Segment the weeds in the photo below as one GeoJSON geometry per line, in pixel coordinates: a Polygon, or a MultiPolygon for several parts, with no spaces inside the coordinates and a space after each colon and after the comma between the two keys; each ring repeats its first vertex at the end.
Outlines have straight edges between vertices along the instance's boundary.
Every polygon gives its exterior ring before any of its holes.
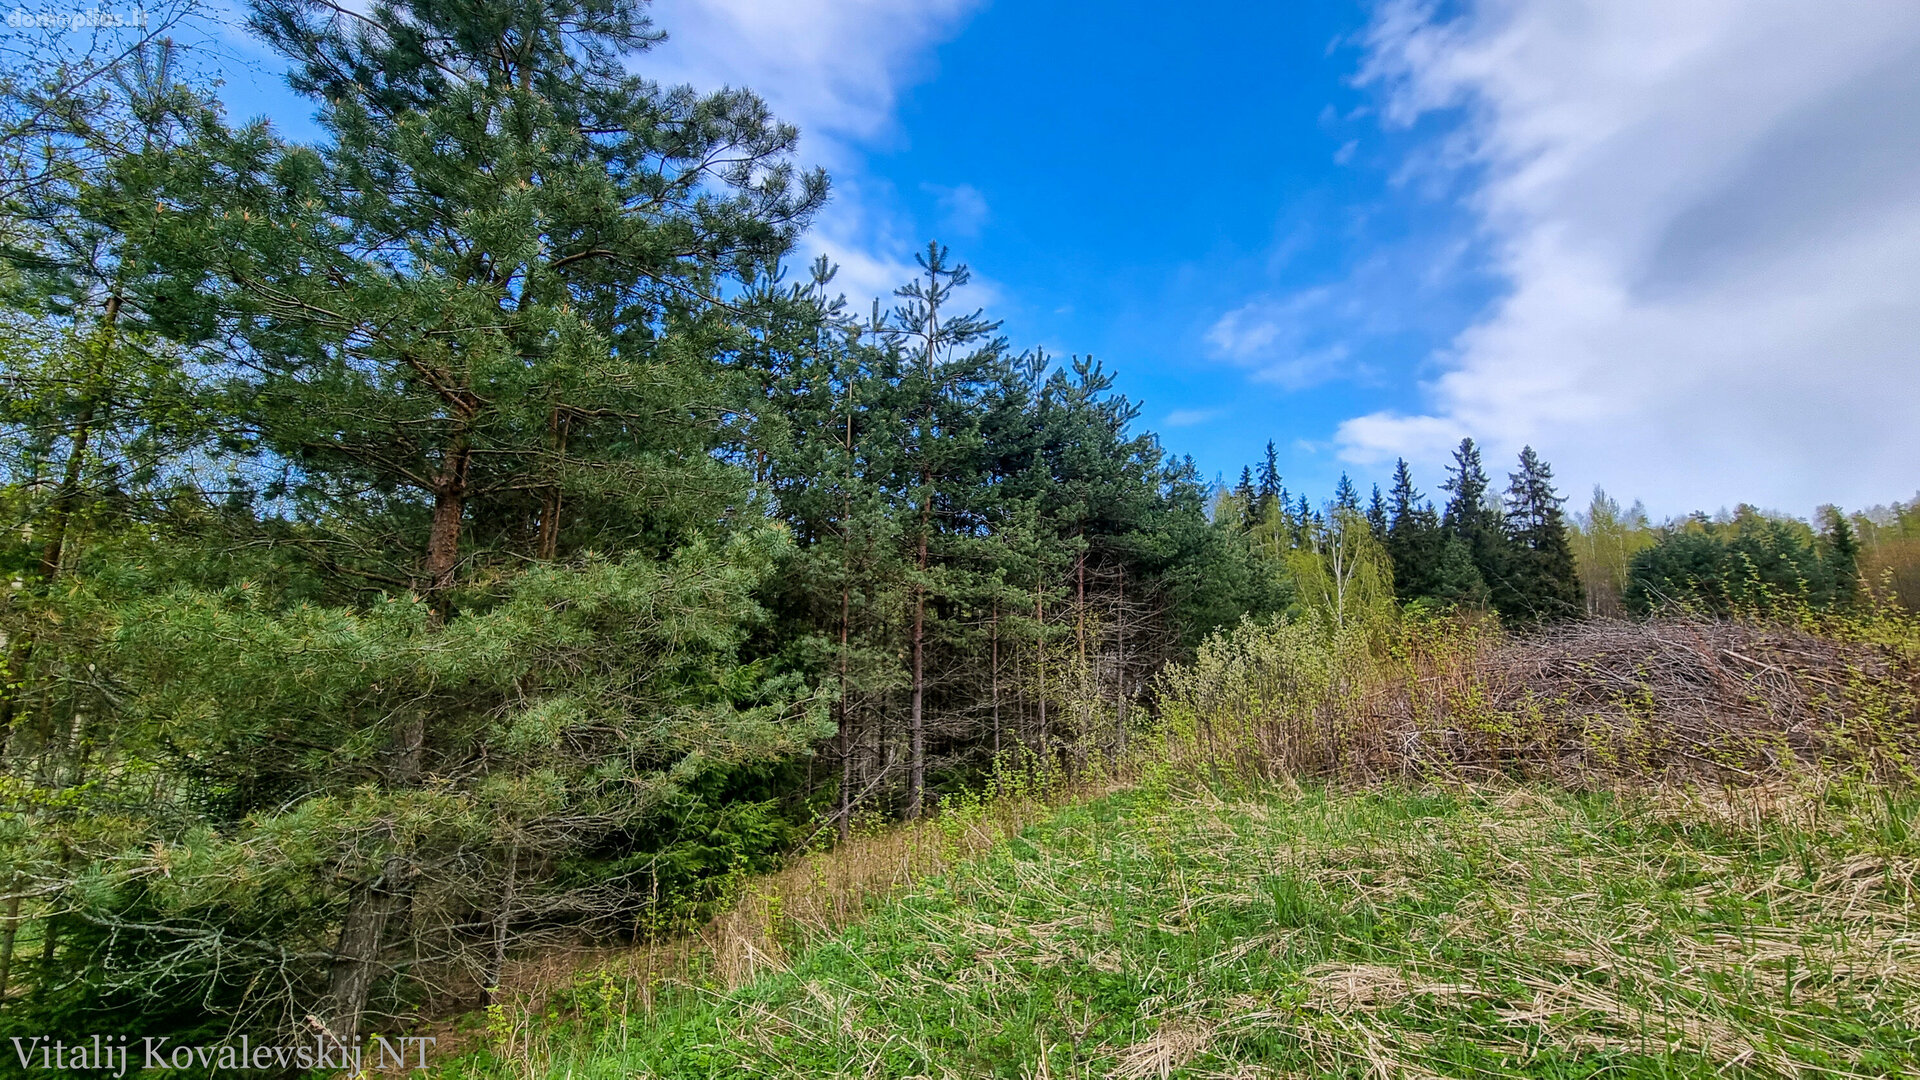
{"type": "Polygon", "coordinates": [[[1063,812],[1060,777],[1011,772],[930,820],[874,832],[736,889],[731,910],[667,945],[606,953],[584,983],[567,963],[486,1014],[487,1046],[443,1066],[444,1074],[475,1077],[942,1076],[1062,1077],[1441,1076],[1895,1076],[1920,1070],[1920,802],[1911,761],[1920,739],[1920,639],[1911,620],[1871,613],[1839,623],[1590,622],[1514,640],[1487,623],[1448,620],[1338,626],[1246,624],[1162,678],[1158,727],[1132,742],[1136,757],[1082,774],[1076,796],[1126,790],[1063,812]]]}
{"type": "Polygon", "coordinates": [[[790,967],[724,996],[680,1003],[640,1022],[622,1046],[607,1037],[535,1076],[1278,1076],[1522,1076],[1897,1075],[1920,1066],[1920,929],[1916,924],[1919,801],[1862,784],[1729,791],[1550,794],[1518,787],[1422,787],[1353,792],[1270,789],[1224,801],[1205,789],[1156,805],[1123,794],[1069,811],[892,902],[863,924],[816,945],[790,967]]]}
{"type": "Polygon", "coordinates": [[[1092,798],[1114,789],[1120,763],[1101,761],[1071,781],[1057,771],[1029,768],[1000,770],[982,792],[943,799],[936,813],[919,821],[889,827],[878,819],[858,823],[847,844],[803,853],[785,870],[756,878],[739,871],[725,878],[714,905],[720,913],[695,924],[655,923],[649,940],[634,946],[549,950],[509,965],[492,1003],[478,1013],[435,1028],[441,1050],[456,1056],[453,1074],[547,1076],[551,1066],[609,1038],[624,1047],[647,1017],[790,970],[793,955],[856,921],[905,890],[962,861],[975,857],[1069,801],[1092,798]]]}
{"type": "Polygon", "coordinates": [[[1500,776],[1588,784],[1626,777],[1748,782],[1797,773],[1863,769],[1884,780],[1913,783],[1920,742],[1920,632],[1909,615],[1870,610],[1847,616],[1804,614],[1794,623],[1744,623],[1667,619],[1636,622],[1590,619],[1510,638],[1488,622],[1458,619],[1392,621],[1335,631],[1310,623],[1243,626],[1203,647],[1194,663],[1169,667],[1159,684],[1171,756],[1222,774],[1363,779],[1500,776]]]}

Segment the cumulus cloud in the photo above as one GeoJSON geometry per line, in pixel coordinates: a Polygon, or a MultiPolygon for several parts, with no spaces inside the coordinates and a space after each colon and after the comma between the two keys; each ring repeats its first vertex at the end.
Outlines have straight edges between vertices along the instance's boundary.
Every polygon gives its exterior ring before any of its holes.
{"type": "Polygon", "coordinates": [[[1400,454],[1431,463],[1459,434],[1472,433],[1503,455],[1532,442],[1576,492],[1596,480],[1667,513],[1743,500],[1807,510],[1820,501],[1878,502],[1920,484],[1920,199],[1920,6],[1900,0],[1813,5],[1791,0],[1482,0],[1446,21],[1427,3],[1393,2],[1380,9],[1368,33],[1362,81],[1382,90],[1385,120],[1403,125],[1438,114],[1456,121],[1410,167],[1470,180],[1472,205],[1507,291],[1436,358],[1441,373],[1425,385],[1422,409],[1350,418],[1336,434],[1345,460],[1374,465],[1400,454]]]}
{"type": "Polygon", "coordinates": [[[899,91],[932,74],[930,48],[954,34],[982,0],[926,0],[915,4],[896,0],[654,0],[652,18],[670,37],[647,60],[648,73],[664,81],[688,82],[698,86],[748,86],[767,99],[777,115],[798,123],[815,139],[815,148],[832,151],[892,134],[899,91]]]}
{"type": "Polygon", "coordinates": [[[834,196],[796,255],[826,254],[842,268],[835,284],[862,308],[869,297],[884,297],[917,271],[910,256],[917,246],[915,231],[900,215],[891,186],[864,174],[864,149],[898,137],[896,110],[900,92],[933,75],[933,48],[959,31],[982,0],[654,0],[652,18],[669,37],[640,63],[650,78],[704,88],[744,85],[765,97],[775,115],[802,128],[802,159],[827,167],[834,181],[834,196]]]}

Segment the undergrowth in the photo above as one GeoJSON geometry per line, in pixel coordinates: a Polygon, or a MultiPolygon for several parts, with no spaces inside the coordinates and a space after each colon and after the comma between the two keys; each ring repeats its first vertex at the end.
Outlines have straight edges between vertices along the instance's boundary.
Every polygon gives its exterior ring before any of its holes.
{"type": "Polygon", "coordinates": [[[1902,1075],[1920,1066],[1920,929],[1915,926],[1920,800],[1859,782],[1725,792],[1551,793],[1526,788],[1415,786],[1348,792],[1278,787],[1176,794],[1155,782],[1058,815],[889,903],[871,918],[732,992],[686,990],[642,1016],[595,1017],[588,1002],[576,1038],[532,1056],[499,1043],[441,1067],[445,1077],[995,1076],[999,1077],[1371,1075],[1517,1076],[1902,1075]]]}
{"type": "Polygon", "coordinates": [[[1514,638],[1475,620],[1245,624],[1162,676],[1157,720],[1093,777],[955,802],[943,815],[810,856],[782,875],[745,882],[731,912],[677,941],[677,959],[651,947],[561,964],[554,979],[469,1019],[441,1073],[456,1078],[826,1076],[1168,1077],[1173,1076],[1888,1076],[1920,1073],[1920,928],[1914,920],[1920,848],[1920,631],[1911,617],[1871,611],[1824,622],[1589,621],[1514,638]]]}

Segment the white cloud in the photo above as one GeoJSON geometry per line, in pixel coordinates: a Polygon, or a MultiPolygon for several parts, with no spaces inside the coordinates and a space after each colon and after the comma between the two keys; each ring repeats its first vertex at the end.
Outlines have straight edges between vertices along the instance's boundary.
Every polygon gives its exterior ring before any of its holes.
{"type": "Polygon", "coordinates": [[[1345,342],[1324,340],[1330,314],[1334,325],[1350,325],[1352,291],[1315,286],[1280,297],[1260,297],[1220,316],[1203,336],[1213,355],[1250,370],[1255,381],[1270,382],[1295,390],[1351,373],[1350,348],[1345,342]]]}
{"type": "Polygon", "coordinates": [[[1223,415],[1223,409],[1179,409],[1169,413],[1162,422],[1162,426],[1172,428],[1195,426],[1209,422],[1223,415]]]}
{"type": "Polygon", "coordinates": [[[1457,109],[1460,122],[1411,167],[1471,178],[1473,204],[1510,291],[1448,348],[1416,414],[1377,413],[1348,420],[1337,432],[1345,460],[1373,465],[1400,453],[1431,464],[1459,433],[1472,433],[1502,457],[1529,441],[1555,464],[1566,491],[1599,481],[1664,513],[1743,500],[1808,510],[1823,500],[1858,505],[1897,496],[1920,483],[1920,199],[1920,5],[1900,0],[1814,4],[1782,0],[1486,0],[1444,23],[1427,4],[1392,2],[1376,13],[1362,79],[1384,90],[1387,122],[1405,124],[1437,110],[1457,109]]]}
{"type": "Polygon", "coordinates": [[[835,283],[863,314],[871,297],[889,298],[893,289],[913,275],[917,229],[904,219],[890,186],[864,173],[864,149],[898,138],[896,108],[901,91],[933,75],[933,47],[954,35],[985,0],[654,0],[651,17],[669,36],[637,64],[651,79],[706,88],[747,86],[766,99],[775,116],[801,127],[803,161],[827,167],[835,184],[832,199],[794,255],[799,262],[823,252],[842,267],[835,283]]]}
{"type": "Polygon", "coordinates": [[[899,91],[932,74],[930,48],[955,33],[982,0],[722,0],[654,0],[652,18],[670,37],[643,62],[649,74],[666,82],[688,82],[700,87],[747,86],[768,100],[776,115],[797,123],[819,143],[823,139],[834,149],[891,135],[899,91]]]}
{"type": "Polygon", "coordinates": [[[941,212],[943,232],[961,238],[975,238],[990,218],[990,209],[984,194],[970,184],[951,186],[924,183],[923,188],[936,197],[941,212]]]}

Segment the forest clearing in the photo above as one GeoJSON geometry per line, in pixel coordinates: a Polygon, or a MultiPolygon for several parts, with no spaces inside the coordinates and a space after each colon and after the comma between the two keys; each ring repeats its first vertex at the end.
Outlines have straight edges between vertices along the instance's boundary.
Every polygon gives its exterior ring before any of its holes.
{"type": "Polygon", "coordinates": [[[567,977],[455,1025],[448,1042],[466,1049],[441,1071],[459,1077],[976,1076],[1034,1077],[1397,1076],[1898,1076],[1920,1064],[1920,938],[1915,932],[1920,803],[1908,776],[1915,739],[1916,641],[1898,622],[1828,637],[1785,626],[1671,621],[1587,625],[1488,646],[1468,627],[1395,632],[1405,648],[1383,664],[1349,656],[1351,682],[1335,690],[1301,669],[1302,637],[1252,632],[1169,677],[1168,703],[1204,700],[1196,722],[1099,783],[1043,801],[1008,791],[948,808],[915,838],[841,850],[744,889],[731,911],[679,945],[689,952],[580,959],[567,977]],[[1451,737],[1415,755],[1394,714],[1451,737]]]}
{"type": "Polygon", "coordinates": [[[1895,317],[1920,233],[1908,208],[1881,223],[1804,199],[1919,191],[1920,154],[1889,103],[1919,101],[1920,7],[1864,2],[1839,26],[1705,14],[1700,32],[1592,4],[1599,59],[1540,60],[1587,47],[1539,2],[1075,7],[960,0],[183,0],[120,12],[31,0],[0,29],[0,1074],[349,1076],[379,1070],[505,1080],[616,1076],[1897,1076],[1920,1072],[1913,914],[1920,775],[1920,532],[1912,329],[1895,317]],[[1116,169],[1133,120],[1245,161],[1116,169]],[[1085,34],[1118,34],[1109,55],[1191,65],[1075,72],[1085,34]],[[1748,61],[1748,39],[1793,43],[1792,63],[1748,61]],[[1869,163],[1817,184],[1799,171],[1869,163]]]}

